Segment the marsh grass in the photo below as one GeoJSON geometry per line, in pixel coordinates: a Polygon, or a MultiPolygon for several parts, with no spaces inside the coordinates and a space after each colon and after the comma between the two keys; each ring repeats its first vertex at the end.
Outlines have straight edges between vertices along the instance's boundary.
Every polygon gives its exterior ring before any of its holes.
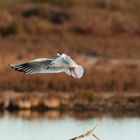
{"type": "Polygon", "coordinates": [[[30,0],[31,2],[36,3],[49,3],[49,4],[62,7],[69,8],[73,6],[74,6],[74,0],[30,0]]]}

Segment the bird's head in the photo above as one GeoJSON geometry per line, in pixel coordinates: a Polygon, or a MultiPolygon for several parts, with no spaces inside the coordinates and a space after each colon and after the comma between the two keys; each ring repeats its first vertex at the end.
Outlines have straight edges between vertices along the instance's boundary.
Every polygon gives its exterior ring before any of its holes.
{"type": "Polygon", "coordinates": [[[61,56],[62,54],[62,53],[58,51],[57,54],[57,56],[61,56]]]}

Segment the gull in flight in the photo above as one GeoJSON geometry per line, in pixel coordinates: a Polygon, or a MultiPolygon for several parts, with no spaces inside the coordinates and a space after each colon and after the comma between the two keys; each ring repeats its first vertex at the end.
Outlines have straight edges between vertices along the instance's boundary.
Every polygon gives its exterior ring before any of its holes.
{"type": "Polygon", "coordinates": [[[25,72],[23,73],[29,74],[46,73],[57,73],[64,72],[70,76],[73,76],[74,78],[78,78],[78,79],[82,77],[84,72],[83,68],[82,66],[77,64],[74,60],[71,59],[71,57],[63,53],[58,52],[55,58],[53,59],[41,58],[30,61],[25,63],[19,64],[10,64],[9,66],[14,69],[18,71],[25,72]]]}
{"type": "Polygon", "coordinates": [[[80,140],[88,136],[92,136],[92,137],[97,139],[95,140],[100,140],[94,133],[95,130],[99,124],[99,121],[94,128],[88,131],[87,131],[81,135],[73,138],[68,140],[80,140]]]}

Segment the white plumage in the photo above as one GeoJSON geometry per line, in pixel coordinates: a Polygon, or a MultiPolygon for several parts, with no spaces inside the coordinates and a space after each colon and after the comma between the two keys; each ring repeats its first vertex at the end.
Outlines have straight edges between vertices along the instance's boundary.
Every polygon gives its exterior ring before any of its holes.
{"type": "Polygon", "coordinates": [[[16,70],[23,72],[27,74],[45,73],[57,73],[64,72],[70,76],[72,76],[79,79],[80,78],[83,76],[84,71],[82,66],[77,64],[74,60],[71,59],[71,57],[65,54],[62,54],[58,52],[56,57],[54,59],[50,59],[42,58],[34,60],[21,64],[10,64],[10,67],[15,69],[16,70]]]}

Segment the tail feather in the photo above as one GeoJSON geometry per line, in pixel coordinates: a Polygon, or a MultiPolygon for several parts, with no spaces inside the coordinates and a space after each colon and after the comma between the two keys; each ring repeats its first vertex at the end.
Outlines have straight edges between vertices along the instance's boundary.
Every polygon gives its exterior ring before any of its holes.
{"type": "Polygon", "coordinates": [[[82,66],[80,65],[78,65],[78,67],[74,69],[76,76],[78,79],[82,77],[84,73],[84,70],[82,66]]]}

